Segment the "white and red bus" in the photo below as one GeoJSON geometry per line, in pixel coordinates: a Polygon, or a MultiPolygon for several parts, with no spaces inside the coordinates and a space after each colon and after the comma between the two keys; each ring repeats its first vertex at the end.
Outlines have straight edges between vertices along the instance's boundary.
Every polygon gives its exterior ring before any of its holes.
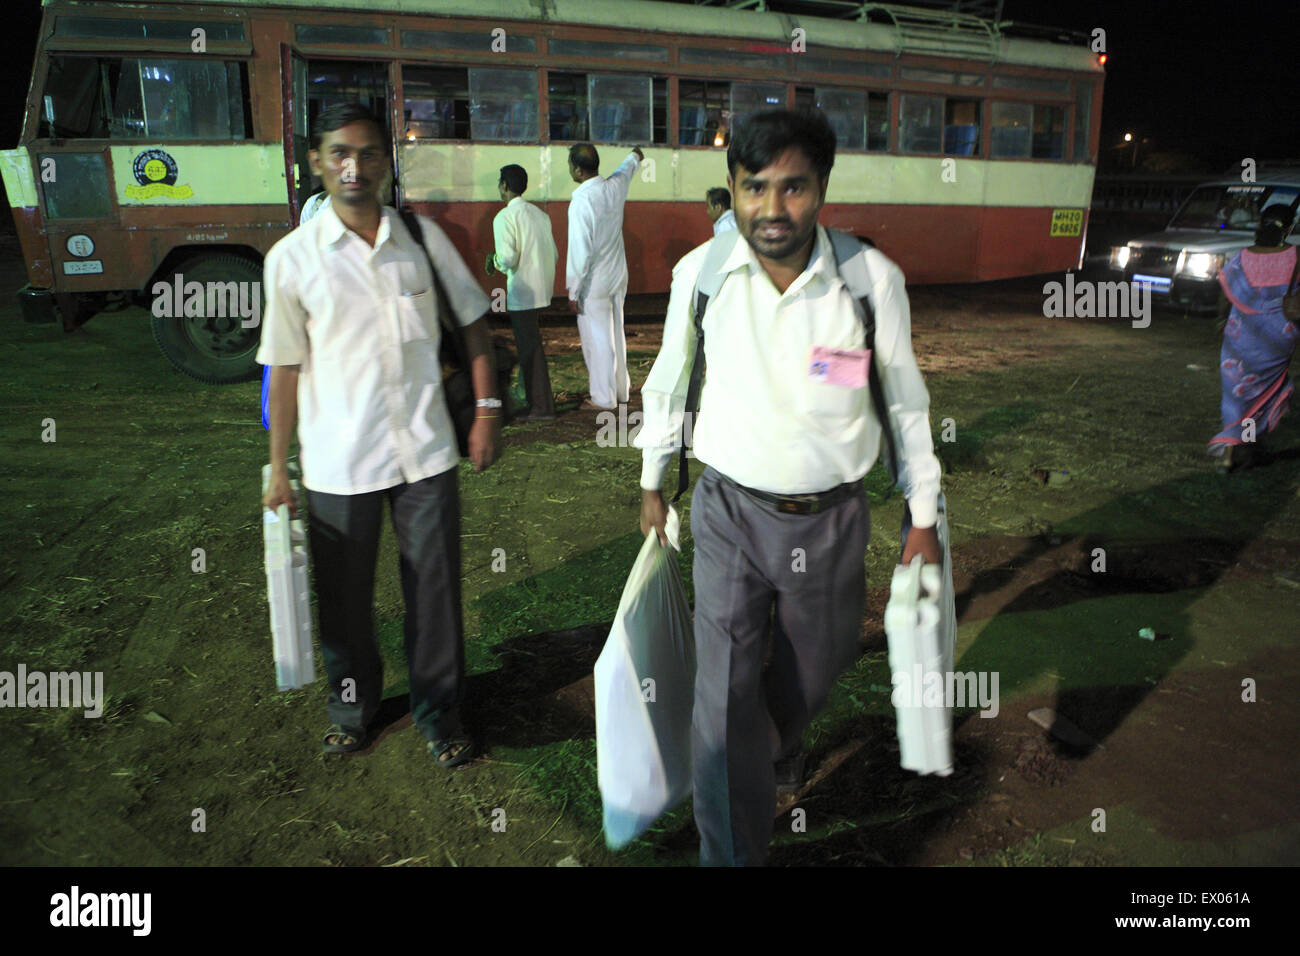
{"type": "MultiPolygon", "coordinates": [[[[294,223],[312,185],[306,162],[309,122],[335,101],[361,100],[385,115],[393,132],[397,201],[438,219],[470,264],[482,262],[491,246],[499,167],[516,162],[529,172],[528,198],[551,215],[558,245],[567,245],[568,147],[579,140],[597,143],[607,173],[632,144],[643,144],[647,162],[630,190],[625,229],[631,293],[666,292],[673,262],[711,235],[704,192],[725,183],[729,131],[751,111],[772,106],[819,107],[836,127],[839,145],[822,223],[871,237],[917,283],[984,280],[1075,268],[1080,260],[1096,162],[1103,70],[1087,45],[1007,36],[989,19],[889,5],[885,22],[863,22],[640,0],[328,0],[46,0],[19,147],[0,153],[0,166],[28,265],[24,312],[78,321],[116,301],[150,305],[153,287],[181,273],[188,282],[249,284],[260,279],[261,257],[294,223]]],[[[254,375],[258,330],[227,311],[153,320],[158,342],[177,368],[207,382],[237,381],[254,375]]]]}

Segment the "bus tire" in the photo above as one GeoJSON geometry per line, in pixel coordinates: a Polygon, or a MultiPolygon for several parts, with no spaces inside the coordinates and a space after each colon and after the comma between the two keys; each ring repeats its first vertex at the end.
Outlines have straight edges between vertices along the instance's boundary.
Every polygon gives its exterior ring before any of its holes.
{"type": "MultiPolygon", "coordinates": [[[[254,327],[244,328],[241,316],[152,316],[152,327],[155,340],[165,356],[177,370],[205,384],[231,384],[252,380],[261,374],[255,358],[260,340],[261,324],[260,320],[254,327]]],[[[249,258],[228,253],[202,253],[180,261],[168,276],[158,276],[159,281],[175,281],[174,275],[182,275],[184,284],[217,282],[255,283],[260,297],[262,266],[249,258]]]]}

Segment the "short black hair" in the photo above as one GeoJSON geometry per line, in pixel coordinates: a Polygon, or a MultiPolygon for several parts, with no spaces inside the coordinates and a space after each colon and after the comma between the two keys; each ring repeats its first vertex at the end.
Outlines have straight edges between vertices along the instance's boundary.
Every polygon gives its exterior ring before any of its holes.
{"type": "Polygon", "coordinates": [[[706,196],[706,200],[709,204],[718,206],[725,210],[731,208],[731,196],[729,190],[724,187],[715,187],[707,190],[706,196]]]}
{"type": "Polygon", "coordinates": [[[380,138],[386,145],[389,141],[387,128],[382,119],[361,102],[348,102],[329,106],[317,115],[311,125],[309,141],[309,148],[318,151],[325,135],[356,122],[370,122],[379,130],[380,138]]]}
{"type": "Polygon", "coordinates": [[[1256,235],[1256,243],[1260,245],[1273,246],[1282,244],[1295,217],[1295,211],[1288,205],[1281,203],[1273,203],[1266,207],[1261,213],[1259,226],[1256,235]]]}
{"type": "Polygon", "coordinates": [[[578,143],[570,147],[569,154],[569,161],[577,168],[590,173],[598,173],[599,167],[599,160],[597,151],[591,143],[578,143]]]}
{"type": "Polygon", "coordinates": [[[811,109],[795,111],[779,109],[761,111],[748,117],[734,130],[727,155],[729,173],[734,177],[737,164],[755,172],[767,167],[789,148],[798,148],[807,156],[820,179],[827,179],[833,166],[836,146],[836,135],[825,115],[819,110],[811,109]]]}
{"type": "Polygon", "coordinates": [[[527,174],[523,167],[515,164],[511,164],[500,168],[500,181],[505,183],[508,190],[517,195],[522,195],[527,187],[527,174]]]}

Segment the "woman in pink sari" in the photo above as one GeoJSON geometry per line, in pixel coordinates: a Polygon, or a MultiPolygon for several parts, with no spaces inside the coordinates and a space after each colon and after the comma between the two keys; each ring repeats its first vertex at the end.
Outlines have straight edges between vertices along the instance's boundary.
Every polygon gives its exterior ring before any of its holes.
{"type": "Polygon", "coordinates": [[[1284,240],[1295,215],[1289,206],[1274,203],[1262,212],[1255,245],[1239,251],[1219,273],[1218,279],[1230,311],[1224,329],[1220,363],[1223,429],[1210,440],[1208,452],[1231,471],[1252,464],[1257,440],[1274,429],[1287,410],[1294,387],[1286,377],[1300,330],[1282,314],[1282,298],[1290,289],[1296,269],[1297,250],[1284,240]]]}

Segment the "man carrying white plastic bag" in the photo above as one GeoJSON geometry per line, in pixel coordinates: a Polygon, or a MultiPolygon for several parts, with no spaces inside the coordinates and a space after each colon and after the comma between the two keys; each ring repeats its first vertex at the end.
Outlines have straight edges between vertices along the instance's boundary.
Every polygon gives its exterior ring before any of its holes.
{"type": "Polygon", "coordinates": [[[627,581],[608,640],[594,668],[597,738],[598,782],[602,797],[606,842],[611,849],[619,849],[639,836],[663,813],[690,796],[692,786],[691,725],[695,675],[695,657],[691,612],[677,563],[679,523],[677,511],[670,508],[666,531],[671,548],[662,546],[654,533],[648,534],[627,581]]]}
{"type": "MultiPolygon", "coordinates": [[[[694,453],[705,466],[691,502],[697,672],[692,738],[694,812],[704,865],[762,865],[767,859],[779,783],[799,787],[803,731],[824,705],[839,675],[860,653],[869,516],[863,484],[886,436],[907,477],[904,490],[914,523],[903,542],[905,564],[918,554],[929,564],[942,561],[936,526],[940,471],[929,432],[929,398],[911,348],[910,315],[902,271],[883,254],[852,236],[818,225],[834,161],[835,132],[821,113],[774,110],[751,114],[734,131],[726,157],[737,225],[684,257],[675,268],[661,351],[642,389],[645,418],[635,445],[643,449],[641,529],[664,527],[663,480],[684,420],[698,409],[691,434],[694,453]],[[766,647],[772,647],[771,667],[763,668],[766,647]]],[[[686,483],[682,461],[678,497],[686,483]]]]}

